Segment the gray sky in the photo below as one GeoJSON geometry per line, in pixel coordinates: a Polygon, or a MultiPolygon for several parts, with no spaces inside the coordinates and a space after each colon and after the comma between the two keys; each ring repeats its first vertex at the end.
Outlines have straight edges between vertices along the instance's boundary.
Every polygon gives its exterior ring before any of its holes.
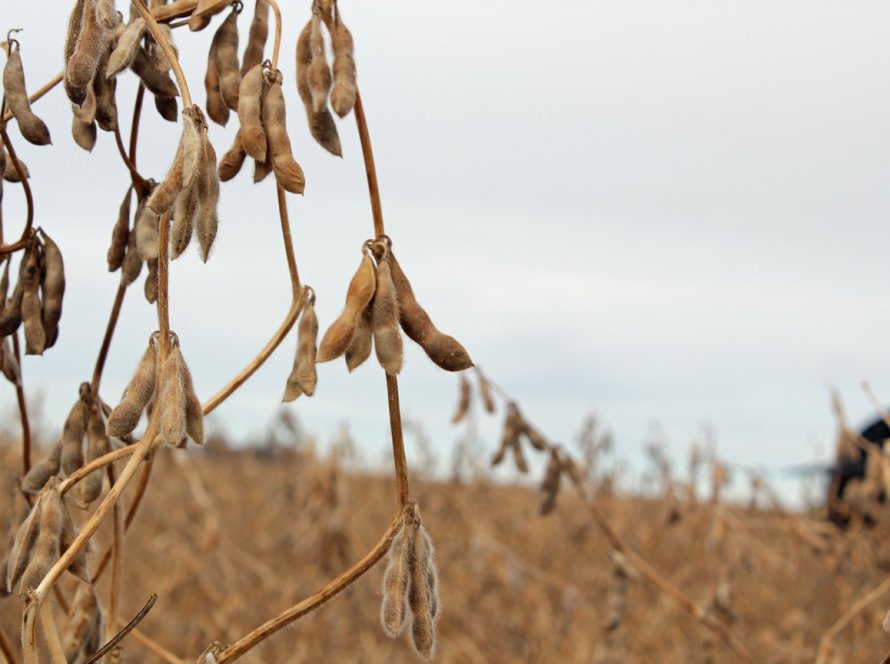
{"type": "MultiPolygon", "coordinates": [[[[555,439],[569,441],[585,413],[594,410],[613,427],[621,455],[636,455],[652,421],[661,422],[677,455],[705,421],[718,429],[720,450],[733,461],[770,466],[812,460],[816,442],[828,459],[832,427],[825,386],[838,384],[854,420],[870,414],[858,382],[867,377],[889,402],[887,286],[890,269],[881,249],[890,239],[890,48],[886,36],[890,5],[872,1],[464,1],[341,1],[342,13],[355,38],[359,78],[375,148],[388,232],[419,297],[442,329],[461,339],[481,366],[518,398],[529,416],[555,439]]],[[[101,134],[92,156],[73,145],[67,99],[57,89],[35,107],[51,128],[55,145],[44,149],[15,141],[31,170],[38,220],[61,245],[69,273],[60,341],[44,357],[25,361],[26,385],[45,394],[47,418],[60,425],[81,381],[89,377],[118,279],[105,271],[104,255],[127,178],[109,135],[101,134]]],[[[288,285],[271,180],[254,186],[246,172],[222,189],[220,233],[210,263],[201,265],[193,248],[173,265],[171,316],[202,399],[216,391],[266,342],[288,308],[288,285]]],[[[317,290],[322,329],[336,317],[372,222],[353,117],[339,124],[345,159],[331,158],[310,140],[294,82],[294,41],[308,14],[308,2],[285,6],[282,60],[291,137],[307,178],[306,197],[289,197],[300,275],[317,290]]],[[[329,437],[346,421],[374,460],[385,450],[387,429],[383,372],[370,362],[351,375],[337,362],[320,366],[317,395],[292,406],[307,430],[329,437]]],[[[1,25],[20,28],[28,85],[33,90],[59,70],[68,3],[5,2],[1,25]]],[[[448,425],[458,383],[411,347],[401,381],[404,413],[425,423],[444,459],[456,434],[448,425]]],[[[260,431],[275,413],[295,350],[292,337],[239,393],[218,410],[217,420],[238,436],[260,431]]],[[[128,295],[103,387],[108,400],[122,390],[155,323],[139,282],[128,295]]],[[[170,162],[180,130],[160,120],[148,104],[139,156],[141,172],[160,179],[170,162]]],[[[192,93],[201,104],[210,30],[175,33],[192,93]]],[[[123,127],[129,129],[135,77],[126,73],[117,89],[123,127]]],[[[10,235],[23,211],[20,193],[8,184],[3,212],[10,235]]],[[[210,129],[219,154],[230,145],[237,123],[210,129]]],[[[501,414],[482,429],[490,439],[497,435],[501,414]]],[[[252,9],[250,2],[239,23],[244,37],[252,9]]]]}

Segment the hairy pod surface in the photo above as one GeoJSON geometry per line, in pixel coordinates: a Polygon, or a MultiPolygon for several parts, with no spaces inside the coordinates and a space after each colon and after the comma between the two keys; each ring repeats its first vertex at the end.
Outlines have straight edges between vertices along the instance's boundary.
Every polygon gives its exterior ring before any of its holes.
{"type": "Polygon", "coordinates": [[[66,285],[64,265],[62,254],[58,245],[42,230],[43,250],[43,264],[45,268],[45,273],[42,284],[42,326],[45,332],[45,348],[50,348],[55,344],[58,337],[59,324],[62,313],[63,301],[66,285]]]}
{"type": "Polygon", "coordinates": [[[20,277],[23,282],[21,309],[21,316],[24,330],[26,354],[42,355],[46,344],[46,336],[42,321],[42,309],[39,295],[41,270],[38,255],[38,251],[36,247],[26,252],[23,261],[24,270],[20,277]]]}
{"type": "Polygon", "coordinates": [[[64,505],[58,491],[56,481],[52,479],[42,491],[39,498],[40,508],[39,520],[36,540],[29,555],[30,560],[22,575],[19,585],[20,593],[24,593],[27,589],[36,587],[59,557],[64,505]]]}
{"type": "Polygon", "coordinates": [[[184,447],[187,435],[186,422],[186,407],[185,392],[182,379],[184,362],[178,345],[173,345],[164,363],[161,373],[161,380],[159,401],[160,415],[160,431],[162,436],[167,443],[176,447],[184,447]]]}
{"type": "MultiPolygon", "coordinates": [[[[61,552],[65,552],[72,544],[78,533],[67,506],[63,498],[61,544],[61,552]]],[[[86,554],[87,549],[85,547],[76,555],[67,569],[73,574],[87,584],[91,583],[91,576],[89,572],[86,554]]]]}
{"type": "Polygon", "coordinates": [[[206,126],[202,134],[203,147],[198,165],[196,189],[197,193],[197,208],[195,222],[195,231],[198,239],[201,259],[206,262],[209,257],[211,249],[216,237],[219,223],[218,214],[218,205],[220,189],[216,163],[216,153],[207,136],[206,126]]]}
{"type": "Polygon", "coordinates": [[[191,373],[183,357],[182,362],[181,375],[185,399],[185,403],[186,431],[188,435],[195,443],[203,445],[205,440],[204,431],[204,417],[202,405],[196,394],[191,373]]]}
{"type": "Polygon", "coordinates": [[[153,304],[156,302],[158,294],[158,259],[157,258],[146,261],[146,263],[148,270],[144,284],[144,295],[148,304],[153,304]]]}
{"type": "Polygon", "coordinates": [[[399,304],[388,261],[384,258],[378,262],[376,274],[376,289],[372,307],[372,315],[371,320],[376,354],[378,361],[388,374],[397,375],[401,370],[403,359],[403,347],[401,335],[399,328],[399,304]]]}
{"type": "Polygon", "coordinates": [[[247,156],[241,144],[240,129],[236,134],[232,145],[219,161],[218,170],[218,176],[221,181],[228,181],[234,178],[240,171],[247,156]]]}
{"type": "Polygon", "coordinates": [[[13,592],[17,586],[30,560],[30,555],[35,545],[39,531],[41,504],[39,497],[25,519],[18,528],[7,562],[5,583],[7,593],[13,592]]]}
{"type": "Polygon", "coordinates": [[[312,297],[304,306],[298,328],[298,339],[296,353],[292,369],[287,381],[282,402],[292,402],[302,394],[313,396],[317,380],[317,375],[315,366],[317,347],[318,322],[312,297]]]}
{"type": "Polygon", "coordinates": [[[326,107],[317,113],[313,110],[311,89],[309,83],[309,69],[312,59],[311,37],[313,24],[311,19],[304,27],[298,38],[296,52],[296,77],[298,93],[304,105],[306,112],[311,134],[316,141],[325,149],[336,156],[342,156],[342,149],[336,125],[332,115],[326,107]]]}
{"type": "Polygon", "coordinates": [[[280,78],[276,77],[271,83],[265,96],[262,109],[263,123],[272,160],[272,165],[277,180],[286,191],[297,194],[302,194],[305,187],[305,177],[302,169],[293,157],[291,145],[286,128],[286,111],[280,78]]]}
{"type": "Polygon", "coordinates": [[[141,46],[136,51],[130,64],[130,69],[137,75],[148,91],[156,95],[167,97],[176,97],[180,95],[176,85],[166,72],[159,71],[155,66],[150,57],[141,46]]]}
{"type": "Polygon", "coordinates": [[[220,91],[222,98],[230,110],[238,111],[239,91],[241,76],[238,60],[238,47],[239,39],[237,25],[237,13],[233,10],[220,26],[214,37],[214,42],[218,42],[216,52],[220,91]]]}
{"type": "MultiPolygon", "coordinates": [[[[78,587],[73,615],[66,629],[64,641],[64,652],[67,662],[80,661],[82,655],[90,653],[94,650],[88,644],[94,637],[92,632],[96,631],[95,627],[101,624],[101,612],[95,592],[92,585],[85,584],[78,587]]],[[[101,639],[101,633],[94,638],[101,639]]]]}
{"type": "Polygon", "coordinates": [[[31,494],[36,494],[43,488],[50,477],[57,474],[60,468],[61,459],[62,442],[60,438],[51,448],[45,458],[38,463],[32,466],[23,478],[21,487],[24,492],[31,494]]]}
{"type": "Polygon", "coordinates": [[[0,369],[5,377],[15,386],[21,386],[21,373],[19,364],[8,337],[4,337],[0,343],[0,350],[2,350],[2,365],[0,369]]]}
{"type": "Polygon", "coordinates": [[[473,366],[473,362],[465,349],[456,339],[439,331],[426,312],[417,301],[409,281],[400,266],[394,255],[390,252],[387,259],[390,265],[393,280],[400,304],[400,322],[403,329],[410,338],[421,346],[431,360],[441,368],[453,372],[464,370],[473,366]]]}
{"type": "Polygon", "coordinates": [[[360,316],[373,297],[376,285],[375,270],[371,258],[365,255],[357,271],[350,282],[343,311],[325,333],[319,346],[317,361],[324,362],[332,360],[344,354],[352,339],[360,316]]]}
{"type": "Polygon", "coordinates": [[[342,118],[351,112],[355,103],[357,91],[357,80],[356,68],[353,51],[353,40],[351,34],[344,24],[340,21],[338,17],[332,28],[331,37],[334,56],[333,65],[333,86],[331,90],[331,105],[335,112],[342,118]]]}
{"type": "Polygon", "coordinates": [[[115,46],[108,58],[105,70],[105,77],[111,79],[130,65],[134,59],[139,48],[142,39],[146,33],[146,25],[142,17],[137,17],[128,24],[118,38],[115,46]]]}
{"type": "Polygon", "coordinates": [[[355,331],[345,353],[345,359],[348,371],[351,372],[366,361],[370,357],[373,342],[371,317],[373,304],[369,304],[361,313],[357,320],[355,331]]]}
{"type": "MultiPolygon", "coordinates": [[[[4,147],[4,162],[3,179],[12,183],[21,183],[21,178],[17,169],[14,161],[6,151],[4,147]]],[[[30,175],[29,171],[25,163],[19,157],[17,160],[18,164],[21,169],[25,179],[29,179],[30,175]]]]}
{"type": "Polygon", "coordinates": [[[32,510],[31,506],[18,486],[12,484],[10,502],[11,508],[7,524],[6,549],[0,567],[0,573],[3,577],[0,581],[0,597],[7,597],[11,591],[7,586],[7,578],[13,559],[13,551],[16,539],[22,525],[32,510]]]}
{"type": "Polygon", "coordinates": [[[410,561],[413,536],[413,526],[404,519],[393,537],[387,556],[387,562],[383,577],[383,587],[381,609],[381,624],[387,636],[395,637],[400,634],[406,621],[408,613],[408,589],[410,577],[410,561]]]}
{"type": "Polygon", "coordinates": [[[206,105],[207,113],[212,121],[222,126],[226,126],[231,112],[222,97],[220,86],[220,78],[218,62],[219,38],[219,30],[211,42],[208,54],[207,65],[204,81],[206,96],[206,105]]]}
{"type": "Polygon", "coordinates": [[[408,594],[408,602],[412,617],[412,643],[417,652],[425,659],[432,659],[435,648],[435,624],[439,609],[437,574],[433,557],[433,549],[431,541],[422,523],[417,523],[412,543],[409,568],[411,577],[408,594]]]}
{"type": "Polygon", "coordinates": [[[91,404],[91,389],[89,383],[81,383],[79,397],[71,409],[63,427],[62,439],[61,468],[66,475],[70,475],[82,466],[84,461],[83,448],[83,441],[86,433],[88,412],[91,404]]]}
{"type": "Polygon", "coordinates": [[[20,46],[10,51],[3,73],[3,89],[9,109],[15,118],[23,137],[34,145],[45,145],[51,143],[50,133],[46,125],[31,109],[25,81],[24,71],[21,57],[20,46]]]}
{"type": "MultiPolygon", "coordinates": [[[[121,266],[121,282],[126,286],[132,284],[138,277],[142,269],[143,262],[140,256],[136,242],[135,226],[132,231],[128,231],[128,237],[123,260],[121,266]]],[[[135,215],[135,219],[139,219],[145,207],[145,199],[141,199],[137,204],[135,215]]]]}
{"type": "Polygon", "coordinates": [[[267,150],[266,136],[262,122],[262,109],[264,86],[264,79],[263,68],[260,63],[248,71],[241,80],[239,95],[238,114],[241,127],[241,143],[246,153],[258,162],[265,162],[267,150]]]}
{"type": "Polygon", "coordinates": [[[254,15],[249,29],[248,40],[242,57],[241,72],[242,76],[253,67],[262,62],[265,45],[268,37],[269,11],[269,3],[265,0],[256,0],[254,15]]]}
{"type": "Polygon", "coordinates": [[[313,16],[310,38],[311,59],[308,69],[308,83],[311,95],[311,104],[313,112],[319,112],[327,107],[328,99],[332,84],[332,74],[326,58],[324,38],[320,14],[316,12],[313,16]]]}
{"type": "Polygon", "coordinates": [[[127,243],[129,236],[129,221],[133,188],[132,184],[128,189],[120,205],[116,222],[112,230],[111,242],[107,254],[107,258],[108,268],[111,273],[121,268],[126,252],[127,243]]]}
{"type": "Polygon", "coordinates": [[[103,38],[103,30],[96,18],[96,5],[95,0],[85,0],[83,5],[80,28],[72,55],[68,58],[65,73],[65,87],[70,100],[77,105],[83,104],[100,60],[105,42],[103,38]]]}
{"type": "Polygon", "coordinates": [[[154,344],[150,342],[127,388],[121,403],[111,411],[107,424],[107,432],[109,436],[121,438],[132,432],[136,427],[143,411],[151,400],[155,390],[157,361],[157,356],[154,344]]]}

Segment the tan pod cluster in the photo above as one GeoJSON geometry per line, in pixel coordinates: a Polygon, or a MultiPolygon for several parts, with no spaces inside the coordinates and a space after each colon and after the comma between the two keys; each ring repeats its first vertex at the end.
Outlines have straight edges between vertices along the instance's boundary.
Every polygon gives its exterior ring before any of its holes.
{"type": "Polygon", "coordinates": [[[381,623],[386,634],[391,637],[396,637],[410,624],[412,643],[419,655],[426,659],[432,659],[435,649],[435,629],[440,610],[437,573],[432,542],[421,520],[417,506],[411,502],[405,509],[390,546],[383,578],[383,587],[381,609],[381,623]]]}

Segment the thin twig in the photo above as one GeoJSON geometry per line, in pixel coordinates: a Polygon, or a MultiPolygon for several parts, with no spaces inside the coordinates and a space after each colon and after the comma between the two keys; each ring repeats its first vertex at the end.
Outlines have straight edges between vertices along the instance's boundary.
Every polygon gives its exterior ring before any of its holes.
{"type": "Polygon", "coordinates": [[[13,349],[19,368],[19,379],[16,385],[16,393],[22,431],[22,450],[24,474],[27,474],[31,467],[31,448],[32,448],[30,423],[27,411],[27,406],[23,383],[22,366],[22,360],[18,332],[12,333],[13,349]]]}
{"type": "Polygon", "coordinates": [[[373,567],[389,550],[392,540],[401,520],[401,510],[399,510],[378,542],[360,561],[312,595],[272,619],[261,625],[233,644],[225,648],[217,657],[218,664],[226,664],[239,658],[261,642],[279,630],[322,605],[343,590],[373,567]]]}
{"type": "MultiPolygon", "coordinates": [[[[131,456],[136,452],[136,445],[127,445],[129,446],[114,450],[90,462],[83,465],[65,479],[59,485],[59,491],[63,495],[69,492],[74,485],[95,470],[102,468],[107,465],[131,456]]],[[[163,440],[159,437],[156,438],[151,444],[151,450],[163,444],[163,440]]]]}
{"type": "Polygon", "coordinates": [[[119,127],[116,123],[113,130],[117,148],[121,157],[131,176],[131,181],[134,188],[138,191],[144,192],[147,188],[147,184],[145,180],[139,173],[135,165],[131,162],[124,146],[119,127]]]}
{"type": "Polygon", "coordinates": [[[378,238],[384,234],[384,222],[375,165],[367,123],[360,94],[357,89],[354,110],[364,161],[369,188],[375,235],[378,238]]]}
{"type": "Polygon", "coordinates": [[[140,0],[132,0],[132,4],[137,10],[145,22],[148,29],[156,42],[161,48],[170,63],[177,81],[180,92],[183,102],[184,108],[188,108],[192,106],[192,101],[189,89],[176,53],[173,49],[165,35],[161,31],[159,27],[158,22],[152,14],[144,5],[140,0]]]}
{"type": "Polygon", "coordinates": [[[39,613],[41,624],[53,664],[67,664],[67,662],[53,615],[50,602],[46,602],[40,609],[39,613]]]}
{"type": "Polygon", "coordinates": [[[145,92],[145,88],[144,84],[140,82],[137,90],[134,105],[132,124],[130,133],[128,159],[135,169],[137,162],[136,157],[139,129],[145,92]]]}
{"type": "Polygon", "coordinates": [[[34,215],[34,205],[32,192],[24,170],[18,158],[14,148],[7,134],[5,123],[0,123],[0,136],[18,175],[22,186],[26,201],[26,223],[19,240],[9,245],[4,245],[0,246],[0,255],[8,254],[19,250],[25,247],[30,238],[34,215]]]}
{"type": "MultiPolygon", "coordinates": [[[[138,613],[119,632],[97,651],[85,659],[84,664],[92,664],[98,661],[115,647],[145,618],[154,605],[157,599],[157,595],[153,592],[148,601],[138,613]]],[[[114,622],[112,622],[111,629],[114,629],[114,622]]]]}
{"type": "Polygon", "coordinates": [[[102,375],[111,343],[127,289],[126,285],[122,281],[119,285],[117,290],[103,339],[95,365],[91,383],[93,393],[98,394],[102,375]]]}
{"type": "MultiPolygon", "coordinates": [[[[124,512],[121,499],[114,504],[113,511],[112,570],[111,584],[109,592],[108,612],[106,630],[106,638],[110,638],[114,631],[120,604],[122,580],[124,534],[124,512]]],[[[111,487],[116,483],[114,465],[107,465],[107,471],[111,487]]]]}
{"type": "Polygon", "coordinates": [[[819,651],[816,664],[823,664],[828,661],[833,649],[832,642],[843,629],[856,617],[890,590],[890,575],[883,582],[860,598],[825,631],[820,639],[819,651]]]}
{"type": "Polygon", "coordinates": [[[159,249],[157,275],[157,309],[159,328],[158,351],[159,349],[158,366],[162,366],[170,350],[169,293],[169,243],[170,213],[166,213],[160,217],[159,242],[159,249]]]}
{"type": "Polygon", "coordinates": [[[277,70],[277,66],[279,55],[282,30],[282,21],[280,9],[276,0],[267,0],[267,3],[272,7],[275,17],[275,33],[273,49],[273,55],[271,61],[273,71],[277,70]]]}

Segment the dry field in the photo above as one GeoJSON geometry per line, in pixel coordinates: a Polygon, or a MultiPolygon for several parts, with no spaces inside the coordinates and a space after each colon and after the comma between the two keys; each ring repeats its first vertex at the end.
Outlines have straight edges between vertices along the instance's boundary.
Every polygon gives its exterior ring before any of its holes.
{"type": "MultiPolygon", "coordinates": [[[[232,642],[263,621],[316,590],[372,547],[390,520],[394,508],[391,478],[344,471],[336,456],[321,459],[313,449],[233,452],[213,440],[205,453],[185,453],[163,448],[156,453],[151,484],[126,540],[122,616],[133,616],[153,592],[159,595],[153,610],[126,642],[127,662],[162,662],[139,641],[143,635],[190,662],[210,641],[232,642]]],[[[435,662],[732,662],[735,657],[717,638],[642,578],[623,580],[610,561],[610,546],[575,495],[564,490],[553,513],[539,515],[540,494],[528,488],[496,485],[482,477],[468,482],[431,482],[414,476],[412,489],[437,548],[442,605],[435,662]]],[[[813,662],[823,634],[859,599],[883,582],[890,567],[890,555],[883,526],[840,534],[817,515],[787,514],[735,506],[619,497],[600,489],[596,499],[621,537],[667,578],[731,628],[759,662],[813,662]]],[[[406,637],[387,639],[380,626],[382,564],[342,594],[271,639],[243,659],[252,662],[419,662],[406,637]]],[[[880,625],[890,603],[889,593],[870,604],[838,633],[829,662],[880,662],[890,644],[880,625]]],[[[23,601],[15,596],[2,599],[2,629],[12,640],[18,636],[23,601]]],[[[19,451],[4,446],[3,484],[10,486],[19,451]]],[[[89,560],[93,569],[111,537],[105,523],[89,560]]],[[[70,600],[76,581],[66,574],[61,594],[70,600]]],[[[107,596],[108,574],[98,584],[101,598],[107,596]]],[[[9,501],[2,501],[3,519],[8,517],[9,501]]]]}

